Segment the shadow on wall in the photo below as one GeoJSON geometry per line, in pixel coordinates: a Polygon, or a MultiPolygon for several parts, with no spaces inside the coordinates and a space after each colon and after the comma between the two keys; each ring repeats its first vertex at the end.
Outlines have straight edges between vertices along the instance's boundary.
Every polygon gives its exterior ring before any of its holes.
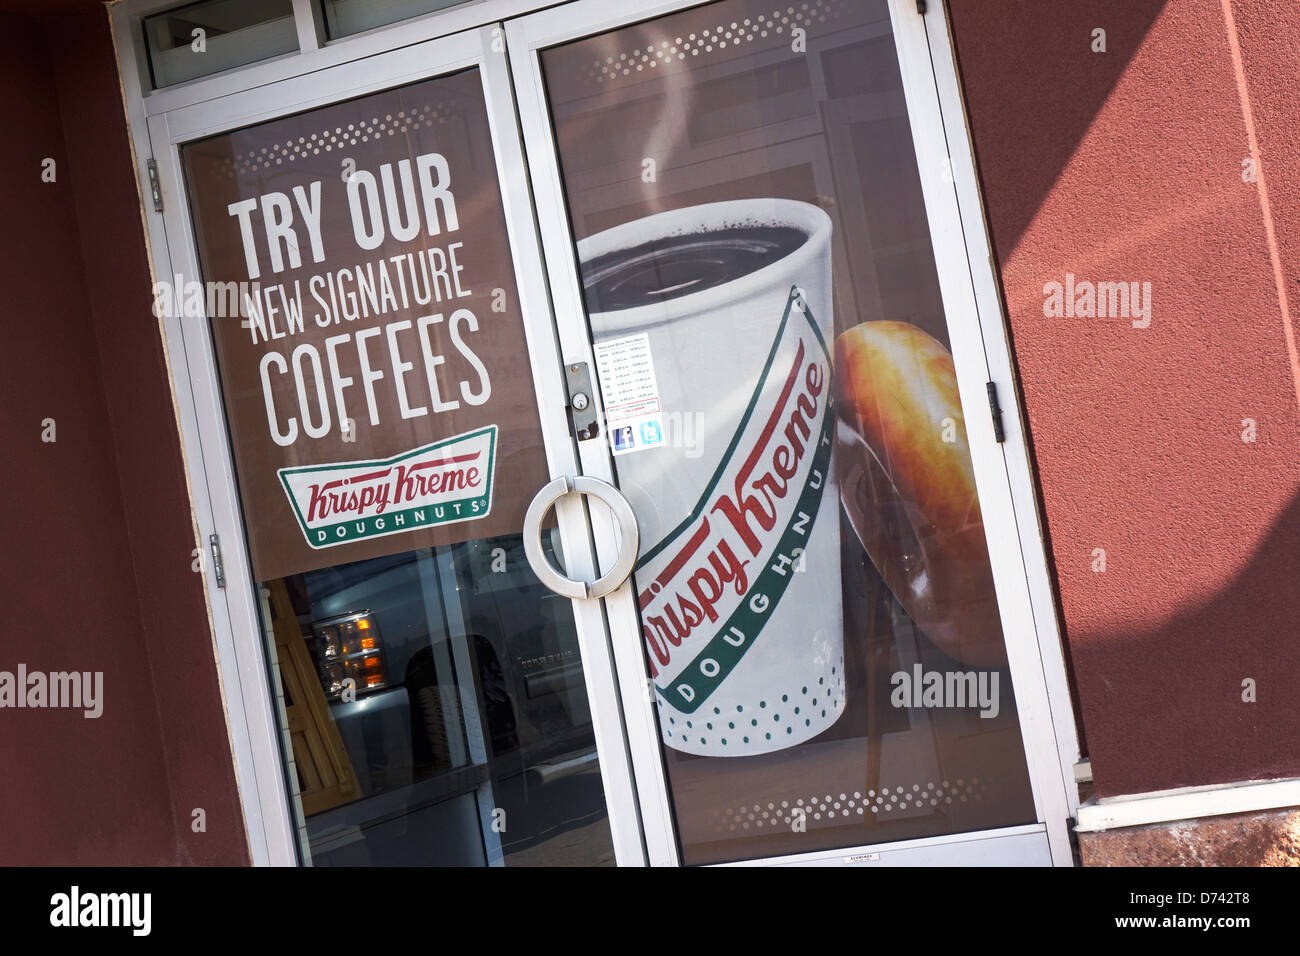
{"type": "Polygon", "coordinates": [[[1294,698],[1283,692],[1290,675],[1300,673],[1300,635],[1295,634],[1294,593],[1300,586],[1300,490],[1278,516],[1247,564],[1209,600],[1185,609],[1156,629],[1071,634],[1085,723],[1097,738],[1126,741],[1125,752],[1093,754],[1093,770],[1102,796],[1143,791],[1149,779],[1169,780],[1172,787],[1289,776],[1300,741],[1300,727],[1294,698]],[[1255,701],[1247,702],[1249,683],[1253,683],[1255,701]]]}
{"type": "Polygon", "coordinates": [[[1043,16],[1044,0],[947,0],[959,67],[965,77],[979,76],[982,88],[996,87],[1000,95],[999,109],[1006,116],[1038,119],[1032,138],[989,132],[976,139],[979,166],[999,170],[996,179],[981,182],[988,208],[998,210],[989,227],[998,259],[1009,255],[1060,176],[1168,0],[1092,0],[1054,4],[1050,16],[1043,16]],[[1105,29],[1105,56],[1092,52],[1093,30],[1105,29]],[[1072,44],[1061,43],[1062,34],[1074,37],[1072,44]],[[1000,37],[996,44],[982,42],[989,36],[1000,37]]]}
{"type": "MultiPolygon", "coordinates": [[[[1093,0],[1056,6],[1045,16],[1041,0],[946,0],[955,51],[968,99],[973,95],[969,79],[976,77],[986,98],[992,90],[997,102],[968,103],[980,186],[988,213],[988,229],[1000,286],[1004,283],[1003,267],[1056,184],[1168,0],[1093,0]],[[1014,135],[1021,125],[1007,117],[1026,117],[1032,124],[1032,135],[1014,135]],[[1093,52],[1097,29],[1105,29],[1105,55],[1093,52]],[[984,176],[979,170],[996,170],[996,176],[984,176]],[[1074,37],[1072,43],[1062,44],[1062,35],[1074,37]]],[[[1071,694],[1082,754],[1088,754],[1087,727],[1077,694],[1071,694]]],[[[1063,647],[1070,678],[1077,685],[1075,653],[1067,640],[1063,647]]],[[[1032,429],[1026,438],[1035,473],[1039,467],[1032,429]]],[[[1053,555],[1050,525],[1043,524],[1046,552],[1053,555]]],[[[1018,366],[1013,329],[1008,325],[1014,363],[1018,366]]],[[[1056,593],[1061,591],[1054,567],[1049,567],[1056,593]]],[[[1037,480],[1040,513],[1048,515],[1037,480]]],[[[1066,615],[1058,613],[1063,630],[1066,615]]],[[[1027,407],[1023,390],[1019,402],[1027,407]]]]}

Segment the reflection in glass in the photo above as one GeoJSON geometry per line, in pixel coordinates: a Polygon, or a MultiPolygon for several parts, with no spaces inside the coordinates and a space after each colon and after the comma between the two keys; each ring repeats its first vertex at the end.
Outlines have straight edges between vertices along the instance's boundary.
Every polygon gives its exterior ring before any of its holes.
{"type": "Polygon", "coordinates": [[[297,789],[305,817],[305,853],[314,865],[407,864],[605,865],[613,862],[594,738],[569,602],[541,586],[524,559],[521,538],[514,536],[411,551],[297,575],[266,583],[297,789]]]}
{"type": "Polygon", "coordinates": [[[420,15],[429,13],[467,2],[467,0],[322,0],[327,33],[331,40],[420,15]]]}
{"type": "Polygon", "coordinates": [[[154,88],[160,88],[298,50],[298,39],[291,0],[202,0],[145,18],[142,22],[154,88]]]}

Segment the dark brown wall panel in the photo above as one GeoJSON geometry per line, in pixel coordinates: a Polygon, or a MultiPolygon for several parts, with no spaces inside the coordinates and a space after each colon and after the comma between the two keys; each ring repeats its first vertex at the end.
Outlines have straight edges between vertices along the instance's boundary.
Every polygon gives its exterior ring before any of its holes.
{"type": "Polygon", "coordinates": [[[0,14],[0,85],[8,93],[0,171],[8,187],[3,237],[5,374],[0,375],[0,433],[13,453],[3,474],[6,501],[4,604],[14,623],[0,640],[0,669],[103,671],[103,717],[90,720],[71,710],[0,710],[0,764],[9,783],[0,789],[0,862],[102,864],[245,863],[247,853],[201,580],[190,568],[195,541],[171,396],[157,322],[108,22],[101,7],[80,14],[37,18],[0,14]],[[207,833],[191,832],[191,811],[201,806],[207,813],[207,833]],[[42,159],[56,160],[56,182],[41,182],[42,159]],[[55,419],[57,441],[41,442],[42,420],[55,419]]]}

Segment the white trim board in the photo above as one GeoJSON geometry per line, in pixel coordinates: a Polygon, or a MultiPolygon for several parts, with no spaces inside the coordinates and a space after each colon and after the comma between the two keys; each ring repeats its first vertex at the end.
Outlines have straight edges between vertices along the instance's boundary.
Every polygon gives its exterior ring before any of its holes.
{"type": "Polygon", "coordinates": [[[1178,789],[1112,798],[1093,798],[1078,807],[1077,832],[1099,832],[1114,829],[1248,812],[1300,807],[1300,777],[1286,780],[1254,781],[1219,786],[1178,789]]]}

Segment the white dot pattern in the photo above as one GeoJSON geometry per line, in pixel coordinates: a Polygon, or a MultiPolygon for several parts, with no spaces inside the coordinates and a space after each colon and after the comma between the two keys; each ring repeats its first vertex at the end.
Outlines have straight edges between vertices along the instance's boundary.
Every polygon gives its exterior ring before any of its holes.
{"type": "Polygon", "coordinates": [[[805,826],[827,826],[862,820],[868,813],[885,818],[897,811],[944,807],[982,801],[988,792],[988,782],[977,777],[947,781],[906,784],[874,790],[819,794],[787,800],[742,805],[723,810],[713,832],[790,829],[801,810],[805,826]]]}
{"type": "MultiPolygon", "coordinates": [[[[724,707],[706,705],[691,717],[668,715],[661,726],[665,742],[689,752],[698,752],[696,745],[717,754],[749,750],[764,752],[780,746],[785,739],[807,739],[810,734],[814,736],[837,720],[845,701],[844,660],[842,654],[827,674],[805,685],[789,687],[768,697],[752,699],[743,704],[724,707]]],[[[658,699],[664,714],[669,705],[660,693],[658,699]]]]}
{"type": "Polygon", "coordinates": [[[238,153],[222,162],[223,172],[229,177],[269,169],[312,156],[335,153],[345,157],[348,148],[384,138],[445,124],[457,114],[449,104],[438,103],[401,110],[322,129],[256,149],[238,153]]]}
{"type": "Polygon", "coordinates": [[[802,0],[799,4],[776,8],[770,13],[709,27],[641,48],[608,55],[594,61],[587,74],[588,78],[601,83],[648,72],[669,64],[738,47],[744,42],[750,43],[771,37],[788,38],[791,30],[837,19],[842,11],[844,0],[802,0]]]}

